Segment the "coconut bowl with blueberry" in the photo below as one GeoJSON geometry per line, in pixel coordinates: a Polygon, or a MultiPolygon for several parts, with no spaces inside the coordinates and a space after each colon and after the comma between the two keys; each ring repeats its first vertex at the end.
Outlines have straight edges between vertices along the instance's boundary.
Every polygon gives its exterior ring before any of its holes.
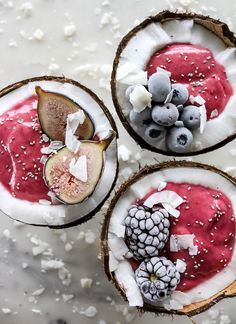
{"type": "Polygon", "coordinates": [[[236,116],[235,112],[236,98],[236,73],[234,67],[236,60],[236,39],[225,23],[202,15],[187,13],[176,13],[164,11],[154,16],[148,18],[129,32],[122,40],[118,47],[113,66],[111,85],[113,101],[118,114],[125,128],[141,147],[159,153],[171,156],[189,156],[205,153],[216,149],[236,138],[236,116]]]}

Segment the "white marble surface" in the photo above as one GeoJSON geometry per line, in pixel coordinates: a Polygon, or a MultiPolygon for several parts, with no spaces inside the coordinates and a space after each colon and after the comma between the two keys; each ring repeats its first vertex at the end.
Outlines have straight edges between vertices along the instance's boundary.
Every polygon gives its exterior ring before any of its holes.
{"type": "MultiPolygon", "coordinates": [[[[233,0],[219,1],[172,0],[162,1],[151,0],[147,1],[139,0],[27,0],[0,0],[0,87],[25,78],[46,74],[64,75],[75,79],[90,87],[98,94],[113,113],[120,130],[120,144],[125,144],[132,152],[130,157],[134,157],[137,152],[141,154],[141,165],[168,159],[159,155],[141,151],[121,126],[114,111],[109,90],[109,75],[112,62],[120,36],[125,34],[137,21],[164,8],[174,9],[178,7],[200,11],[226,21],[236,32],[236,22],[233,26],[236,15],[236,6],[233,0]],[[74,34],[70,37],[64,36],[64,26],[74,25],[74,34]]],[[[164,324],[177,323],[190,323],[189,319],[181,317],[162,317],[156,318],[151,314],[146,314],[140,317],[135,310],[130,309],[123,303],[115,289],[107,281],[98,258],[99,252],[99,232],[102,219],[102,212],[91,221],[84,225],[58,232],[47,229],[27,226],[17,226],[1,213],[0,233],[0,324],[33,323],[48,324],[51,320],[64,319],[67,324],[87,323],[112,324],[131,322],[139,324],[144,323],[159,323],[164,324]],[[58,276],[58,269],[42,272],[41,260],[62,260],[59,265],[71,275],[71,280],[62,281],[58,276]],[[80,278],[93,278],[92,288],[88,289],[81,287],[80,278]],[[41,254],[33,256],[33,247],[37,247],[35,238],[40,239],[41,254]],[[90,306],[96,307],[91,312],[83,313],[90,306]],[[86,314],[95,316],[89,318],[86,314]]],[[[194,158],[194,160],[214,164],[236,176],[235,152],[231,150],[236,148],[236,140],[213,153],[194,158]]],[[[222,313],[205,313],[193,319],[198,323],[214,323],[227,324],[221,314],[229,315],[232,324],[236,322],[236,314],[234,310],[235,299],[226,299],[214,307],[222,313]]],[[[120,181],[124,180],[132,169],[138,169],[138,162],[131,163],[122,161],[120,181]]]]}

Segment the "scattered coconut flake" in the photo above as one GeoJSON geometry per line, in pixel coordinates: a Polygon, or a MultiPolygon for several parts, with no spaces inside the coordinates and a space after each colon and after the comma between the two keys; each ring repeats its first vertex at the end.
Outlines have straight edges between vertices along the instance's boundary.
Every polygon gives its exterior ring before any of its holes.
{"type": "Polygon", "coordinates": [[[69,165],[69,172],[77,179],[83,182],[87,182],[88,178],[87,165],[87,157],[84,155],[83,155],[79,157],[77,161],[76,160],[75,158],[72,159],[69,165]]]}
{"type": "Polygon", "coordinates": [[[220,316],[220,320],[219,324],[230,324],[231,322],[231,320],[229,316],[224,314],[220,316]]]}
{"type": "Polygon", "coordinates": [[[213,118],[218,116],[219,114],[218,110],[216,109],[214,109],[211,113],[210,118],[213,118]]]}
{"type": "Polygon", "coordinates": [[[60,67],[57,63],[53,62],[50,62],[48,66],[48,71],[53,74],[54,73],[58,73],[60,71],[60,67]]]}
{"type": "Polygon", "coordinates": [[[44,37],[44,33],[41,29],[37,29],[37,31],[36,29],[33,35],[33,39],[38,40],[36,41],[41,41],[44,37]]]}
{"type": "Polygon", "coordinates": [[[24,17],[30,17],[32,15],[33,7],[32,3],[30,2],[26,2],[22,4],[20,8],[19,8],[22,13],[23,13],[24,17]]]}
{"type": "Polygon", "coordinates": [[[170,215],[176,218],[178,218],[180,215],[180,211],[174,208],[168,203],[162,203],[163,206],[167,211],[170,215]]]}
{"type": "Polygon", "coordinates": [[[49,142],[50,139],[49,138],[46,134],[42,134],[42,136],[41,136],[43,141],[45,142],[49,142]]]}
{"type": "Polygon", "coordinates": [[[80,314],[85,315],[85,316],[90,318],[95,317],[98,311],[97,311],[96,307],[92,306],[89,306],[86,310],[82,310],[81,309],[80,314]]]}
{"type": "Polygon", "coordinates": [[[108,239],[108,245],[114,257],[118,260],[123,260],[125,259],[125,255],[129,252],[129,249],[125,243],[123,238],[119,237],[118,238],[116,234],[110,233],[108,239]]]}
{"type": "Polygon", "coordinates": [[[141,112],[147,107],[151,108],[152,94],[146,90],[146,89],[143,85],[139,84],[137,85],[136,85],[132,91],[129,96],[129,100],[133,107],[134,111],[139,113],[141,112]]]}
{"type": "Polygon", "coordinates": [[[32,312],[36,314],[41,314],[41,310],[37,309],[31,309],[32,312]]]}
{"type": "Polygon", "coordinates": [[[77,130],[78,126],[83,124],[85,120],[85,115],[83,111],[84,110],[79,110],[79,111],[72,114],[69,114],[67,117],[67,123],[66,130],[65,143],[68,149],[75,153],[77,153],[79,149],[79,147],[81,143],[74,134],[75,134],[76,130],[77,130]]]}
{"type": "Polygon", "coordinates": [[[93,280],[90,278],[82,278],[80,279],[81,287],[83,288],[90,289],[92,286],[93,280]]]}
{"type": "Polygon", "coordinates": [[[118,151],[118,159],[123,161],[126,162],[130,160],[132,153],[124,144],[120,145],[119,144],[118,151]]]}
{"type": "Polygon", "coordinates": [[[198,95],[196,96],[190,95],[189,99],[192,104],[195,104],[196,103],[200,105],[200,106],[204,105],[206,101],[205,100],[202,96],[198,95]]]}
{"type": "Polygon", "coordinates": [[[168,77],[171,77],[171,72],[168,71],[160,67],[157,67],[156,72],[160,72],[168,75],[168,77]]]}
{"type": "Polygon", "coordinates": [[[48,271],[49,270],[56,270],[60,269],[64,267],[64,262],[61,260],[41,260],[41,266],[42,270],[48,271]]]}
{"type": "Polygon", "coordinates": [[[64,32],[64,36],[67,37],[72,37],[76,32],[76,26],[72,24],[64,26],[63,30],[64,32]]]}
{"type": "Polygon", "coordinates": [[[66,302],[67,302],[73,299],[74,297],[74,295],[72,294],[62,294],[63,301],[66,302]]]}
{"type": "Polygon", "coordinates": [[[96,239],[96,236],[94,232],[90,230],[88,230],[85,234],[85,242],[88,244],[94,244],[96,239]]]}
{"type": "Polygon", "coordinates": [[[167,183],[163,181],[164,182],[160,182],[157,187],[158,192],[159,191],[162,191],[164,188],[165,190],[165,188],[167,185],[167,183]]]}
{"type": "Polygon", "coordinates": [[[58,270],[58,276],[61,281],[63,285],[68,286],[71,284],[71,274],[68,269],[67,270],[64,266],[62,267],[58,270]]]}
{"type": "Polygon", "coordinates": [[[22,268],[25,269],[29,267],[29,264],[25,262],[22,263],[22,268]]]}
{"type": "Polygon", "coordinates": [[[36,290],[32,293],[32,296],[39,296],[43,294],[45,290],[45,288],[43,287],[41,288],[40,288],[36,290]]]}
{"type": "Polygon", "coordinates": [[[63,147],[63,142],[61,141],[51,141],[49,146],[41,148],[41,152],[42,154],[46,154],[48,155],[52,153],[56,153],[57,151],[58,150],[63,147]]]}
{"type": "Polygon", "coordinates": [[[9,239],[11,234],[9,230],[7,229],[6,228],[3,232],[3,236],[7,239],[9,239]]]}
{"type": "Polygon", "coordinates": [[[131,85],[139,84],[142,85],[147,85],[147,72],[139,69],[137,66],[132,63],[128,62],[122,65],[123,66],[118,67],[117,71],[116,80],[124,84],[131,85]]]}
{"type": "Polygon", "coordinates": [[[2,313],[5,313],[3,314],[8,315],[12,313],[12,310],[8,308],[2,308],[1,311],[2,309],[2,313]]]}
{"type": "Polygon", "coordinates": [[[185,262],[179,259],[176,260],[176,264],[175,267],[176,265],[176,270],[181,273],[183,273],[187,270],[186,269],[187,266],[185,262]]]}
{"type": "Polygon", "coordinates": [[[180,213],[176,208],[184,202],[184,200],[175,192],[168,190],[163,190],[163,191],[155,193],[150,196],[145,200],[144,205],[150,208],[158,204],[162,204],[165,209],[173,216],[175,217],[179,217],[180,213]]]}
{"type": "Polygon", "coordinates": [[[173,252],[179,252],[177,251],[188,249],[189,253],[189,255],[197,255],[198,250],[198,246],[197,245],[195,246],[193,241],[195,237],[195,235],[193,234],[185,234],[181,235],[173,234],[170,237],[170,251],[173,252]]]}
{"type": "Polygon", "coordinates": [[[203,105],[199,107],[200,117],[200,133],[202,134],[204,130],[207,120],[207,114],[205,105],[203,105]]]}

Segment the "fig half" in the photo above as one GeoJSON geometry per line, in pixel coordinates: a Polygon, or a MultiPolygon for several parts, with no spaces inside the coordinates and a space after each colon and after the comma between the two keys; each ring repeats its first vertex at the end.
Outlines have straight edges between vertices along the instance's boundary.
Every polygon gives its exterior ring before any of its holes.
{"type": "Polygon", "coordinates": [[[115,136],[115,132],[111,132],[111,134],[106,138],[98,142],[86,141],[82,141],[79,148],[79,152],[76,154],[70,151],[67,147],[63,147],[51,156],[48,159],[45,165],[44,172],[44,178],[50,190],[55,193],[59,200],[67,204],[78,204],[91,195],[95,189],[100,177],[104,163],[104,152],[107,148],[115,136]]]}
{"type": "MultiPolygon", "coordinates": [[[[134,28],[122,39],[118,47],[114,61],[111,83],[112,96],[115,108],[121,121],[128,132],[141,147],[159,153],[169,156],[191,156],[206,153],[219,148],[233,140],[236,136],[236,120],[234,110],[236,103],[236,86],[235,77],[236,73],[234,67],[236,59],[236,38],[225,23],[204,15],[187,12],[182,13],[166,11],[162,11],[155,16],[149,17],[134,28]],[[187,104],[193,104],[199,108],[201,118],[199,129],[191,129],[191,134],[187,134],[179,129],[183,124],[180,104],[179,109],[179,119],[171,128],[165,127],[164,132],[159,128],[164,122],[163,116],[158,119],[158,115],[154,116],[153,112],[156,105],[164,105],[163,101],[156,99],[149,85],[150,76],[159,68],[159,72],[170,72],[171,86],[174,92],[174,83],[187,86],[190,95],[187,104]],[[193,60],[191,54],[192,47],[197,47],[210,52],[206,58],[206,62],[197,56],[193,60]],[[217,67],[223,71],[223,76],[212,82],[215,76],[212,69],[217,67]],[[186,56],[182,49],[182,45],[191,47],[186,56]],[[170,140],[167,133],[173,129],[175,133],[174,138],[170,140]],[[204,69],[203,64],[208,72],[198,73],[204,69]],[[150,95],[153,95],[152,101],[150,105],[150,95]],[[206,67],[208,60],[210,66],[206,67]],[[184,72],[182,66],[186,67],[184,72]],[[179,136],[178,131],[182,132],[179,136]]],[[[160,85],[156,85],[156,89],[165,89],[166,85],[160,81],[160,85]]],[[[172,91],[165,97],[167,102],[172,100],[172,91]]],[[[188,130],[187,120],[184,128],[188,130]]],[[[168,118],[172,119],[171,113],[168,118]]]]}
{"type": "Polygon", "coordinates": [[[88,140],[92,138],[94,133],[94,126],[92,121],[87,112],[86,112],[76,103],[72,100],[66,96],[58,93],[43,90],[40,86],[36,86],[35,90],[38,96],[38,115],[42,130],[51,140],[65,142],[65,135],[67,120],[67,116],[78,111],[82,109],[85,115],[85,119],[83,124],[79,125],[75,133],[76,136],[83,140],[88,140]]]}
{"type": "MultiPolygon", "coordinates": [[[[236,296],[235,235],[236,186],[236,179],[212,166],[193,162],[175,161],[146,167],[129,178],[119,189],[111,202],[102,227],[101,238],[101,246],[102,258],[106,274],[108,278],[120,292],[124,299],[129,301],[130,306],[136,306],[142,311],[150,311],[158,314],[162,313],[194,316],[204,311],[225,297],[231,297],[236,296]],[[142,233],[143,227],[142,209],[138,211],[132,224],[132,218],[135,212],[134,205],[144,205],[148,216],[153,212],[149,207],[154,195],[167,199],[171,205],[179,206],[176,211],[180,212],[179,217],[170,217],[173,210],[169,209],[170,233],[164,249],[158,254],[174,262],[179,259],[186,262],[186,268],[181,272],[180,281],[175,292],[171,292],[170,299],[159,301],[149,300],[143,296],[142,292],[136,282],[135,272],[143,260],[134,259],[131,254],[133,250],[129,248],[126,229],[127,224],[133,240],[137,239],[135,232],[139,230],[140,240],[143,246],[153,244],[155,242],[141,240],[141,235],[147,237],[147,232],[142,233]],[[198,250],[191,254],[188,250],[175,249],[171,248],[171,235],[182,237],[186,234],[185,247],[191,247],[188,241],[193,232],[195,236],[193,241],[198,250]],[[170,194],[173,187],[183,200],[177,203],[175,195],[165,196],[165,189],[170,194]],[[231,254],[226,265],[222,260],[222,254],[226,258],[227,253],[231,254]],[[229,234],[232,235],[229,248],[229,234]],[[192,286],[187,287],[191,281],[192,286]],[[215,217],[208,218],[211,214],[215,217]],[[172,197],[175,201],[171,202],[172,197]]],[[[162,207],[155,206],[154,211],[164,207],[167,211],[166,201],[162,207]]],[[[150,226],[149,230],[153,231],[152,235],[156,240],[154,227],[150,226]]],[[[142,276],[147,282],[148,276],[143,271],[142,276]]],[[[156,280],[152,275],[150,281],[156,280]]],[[[150,260],[150,256],[145,260],[150,260]]]]}

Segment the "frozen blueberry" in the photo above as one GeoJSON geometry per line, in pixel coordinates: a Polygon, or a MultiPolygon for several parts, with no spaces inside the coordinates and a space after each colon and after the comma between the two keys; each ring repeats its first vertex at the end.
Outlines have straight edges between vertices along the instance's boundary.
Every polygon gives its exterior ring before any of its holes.
{"type": "Polygon", "coordinates": [[[176,121],[177,121],[179,116],[179,112],[177,108],[174,104],[170,103],[168,103],[161,106],[159,105],[154,106],[152,110],[152,117],[153,121],[159,125],[167,127],[174,125],[176,121]]]}
{"type": "Polygon", "coordinates": [[[169,150],[176,153],[184,153],[188,151],[189,150],[193,140],[193,136],[190,130],[184,127],[172,127],[174,128],[170,129],[166,137],[166,144],[169,150]]]}
{"type": "Polygon", "coordinates": [[[170,93],[171,89],[171,84],[170,79],[167,73],[160,72],[158,71],[150,76],[148,82],[148,90],[152,95],[152,97],[153,101],[158,102],[163,102],[165,101],[168,94],[170,93]]]}
{"type": "Polygon", "coordinates": [[[136,85],[132,85],[130,86],[126,89],[125,96],[128,100],[130,99],[130,95],[133,90],[134,90],[135,86],[136,85]]]}
{"type": "Polygon", "coordinates": [[[182,105],[186,103],[188,99],[189,95],[188,90],[186,86],[182,84],[176,84],[178,83],[172,85],[172,87],[173,93],[171,102],[175,104],[176,105],[182,105]]]}
{"type": "Polygon", "coordinates": [[[130,111],[129,118],[131,123],[136,126],[143,126],[147,124],[151,121],[151,109],[149,108],[147,108],[142,111],[143,112],[138,113],[133,110],[130,111]]]}
{"type": "Polygon", "coordinates": [[[192,105],[190,106],[186,106],[183,110],[180,117],[180,120],[182,120],[185,126],[186,127],[190,129],[196,129],[200,127],[200,114],[199,110],[196,106],[192,106],[192,105]]]}
{"type": "Polygon", "coordinates": [[[153,140],[157,139],[160,135],[162,131],[163,133],[164,128],[162,126],[155,124],[157,123],[151,122],[153,123],[150,123],[147,127],[145,131],[145,136],[150,139],[153,140]]]}

